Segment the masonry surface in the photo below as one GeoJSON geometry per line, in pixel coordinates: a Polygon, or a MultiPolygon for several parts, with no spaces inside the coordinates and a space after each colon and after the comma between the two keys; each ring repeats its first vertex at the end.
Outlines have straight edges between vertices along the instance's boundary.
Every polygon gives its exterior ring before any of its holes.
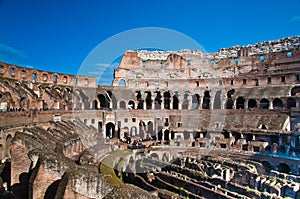
{"type": "Polygon", "coordinates": [[[1,192],[2,196],[14,198],[174,198],[186,197],[193,198],[281,198],[285,197],[300,198],[300,68],[300,37],[294,36],[273,41],[260,42],[252,45],[223,48],[215,53],[206,53],[196,50],[164,51],[126,51],[118,67],[115,71],[112,86],[96,85],[96,78],[91,76],[80,76],[55,73],[31,69],[0,62],[0,126],[1,192]]]}

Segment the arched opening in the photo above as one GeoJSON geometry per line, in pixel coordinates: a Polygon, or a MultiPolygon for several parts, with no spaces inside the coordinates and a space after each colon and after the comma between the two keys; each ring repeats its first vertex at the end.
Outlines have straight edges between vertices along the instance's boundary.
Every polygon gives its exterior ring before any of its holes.
{"type": "Polygon", "coordinates": [[[165,130],[164,133],[164,139],[165,141],[169,141],[170,140],[169,135],[170,134],[169,130],[165,130]]]}
{"type": "Polygon", "coordinates": [[[257,104],[256,100],[252,99],[249,99],[248,104],[248,108],[257,108],[257,104]]]}
{"type": "Polygon", "coordinates": [[[260,102],[260,109],[269,109],[269,101],[267,99],[263,98],[260,102]]]}
{"type": "Polygon", "coordinates": [[[92,107],[90,108],[94,110],[98,109],[98,104],[97,100],[93,100],[92,103],[92,107]]]}
{"type": "Polygon", "coordinates": [[[179,101],[177,95],[174,95],[173,98],[173,109],[177,109],[178,111],[179,105],[179,101]]]}
{"type": "Polygon", "coordinates": [[[115,125],[111,122],[110,122],[106,124],[106,137],[108,138],[112,138],[116,137],[115,132],[115,125]]]}
{"type": "Polygon", "coordinates": [[[152,109],[152,104],[151,93],[152,92],[148,91],[146,93],[146,109],[152,109]]]}
{"type": "Polygon", "coordinates": [[[107,91],[107,95],[106,93],[108,101],[111,102],[112,102],[112,109],[117,109],[117,101],[115,97],[112,93],[111,91],[107,91]]]}
{"type": "Polygon", "coordinates": [[[120,79],[118,83],[118,86],[122,86],[125,87],[126,85],[126,81],[124,79],[120,79]]]}
{"type": "Polygon", "coordinates": [[[209,109],[210,107],[210,96],[209,91],[205,91],[204,95],[203,100],[202,108],[205,109],[209,109]]]}
{"type": "Polygon", "coordinates": [[[136,91],[135,95],[136,93],[136,97],[138,104],[137,105],[137,109],[139,109],[143,110],[144,106],[144,100],[142,99],[141,92],[140,91],[136,91]]]}
{"type": "Polygon", "coordinates": [[[297,87],[292,88],[291,92],[291,96],[294,96],[298,94],[296,93],[300,93],[300,86],[295,86],[297,87]]]}
{"type": "Polygon", "coordinates": [[[27,105],[25,97],[22,97],[20,100],[20,108],[25,109],[27,108],[27,105]]]}
{"type": "Polygon", "coordinates": [[[6,157],[10,157],[10,147],[12,139],[12,136],[9,134],[6,138],[6,157]]]}
{"type": "Polygon", "coordinates": [[[280,172],[289,174],[291,170],[289,166],[290,165],[288,165],[285,163],[280,163],[277,167],[278,171],[280,172]]]}
{"type": "Polygon", "coordinates": [[[159,91],[155,92],[156,96],[154,101],[155,105],[155,110],[161,110],[161,104],[162,100],[161,99],[161,95],[159,91]]]}
{"type": "Polygon", "coordinates": [[[162,135],[162,130],[159,130],[158,133],[158,140],[162,140],[163,134],[162,135]]]}
{"type": "Polygon", "coordinates": [[[296,100],[293,98],[288,98],[287,101],[287,108],[290,109],[294,107],[296,107],[296,100]]]}
{"type": "Polygon", "coordinates": [[[182,109],[187,110],[189,106],[188,95],[189,94],[184,94],[184,98],[182,104],[182,109]]]}
{"type": "Polygon", "coordinates": [[[100,102],[100,107],[103,108],[110,108],[110,103],[108,99],[102,94],[100,94],[97,96],[100,102]]]}
{"type": "Polygon", "coordinates": [[[146,126],[145,123],[142,121],[140,121],[139,124],[139,137],[144,138],[145,138],[145,133],[146,135],[145,131],[146,133],[146,128],[145,130],[146,126]]]}
{"type": "Polygon", "coordinates": [[[135,105],[134,101],[130,100],[128,104],[129,109],[135,109],[135,105]]]}
{"type": "Polygon", "coordinates": [[[221,109],[221,91],[217,91],[215,95],[213,107],[213,109],[221,109]]]}
{"type": "Polygon", "coordinates": [[[151,135],[152,138],[156,137],[155,136],[154,130],[154,126],[152,121],[149,121],[147,124],[147,133],[151,135]]]}
{"type": "Polygon", "coordinates": [[[234,102],[232,98],[232,94],[233,95],[235,91],[233,88],[231,91],[230,89],[227,93],[227,96],[226,109],[232,109],[234,104],[234,102]]]}
{"type": "Polygon", "coordinates": [[[120,101],[119,104],[119,109],[126,109],[126,102],[124,101],[120,101]]]}
{"type": "Polygon", "coordinates": [[[164,98],[164,109],[170,109],[170,93],[168,92],[164,92],[163,96],[164,98]]]}
{"type": "Polygon", "coordinates": [[[283,109],[283,103],[281,99],[277,98],[276,97],[273,101],[273,108],[276,109],[283,109]]]}
{"type": "Polygon", "coordinates": [[[267,161],[262,161],[262,164],[266,172],[269,173],[272,169],[273,171],[273,166],[267,161]]]}
{"type": "Polygon", "coordinates": [[[236,109],[244,109],[245,100],[244,97],[238,97],[236,101],[236,109]]]}
{"type": "Polygon", "coordinates": [[[171,139],[173,140],[175,137],[175,132],[171,131],[171,139]]]}
{"type": "Polygon", "coordinates": [[[192,97],[192,110],[197,110],[199,108],[200,100],[200,96],[198,94],[194,94],[192,97]]]}
{"type": "Polygon", "coordinates": [[[138,134],[137,127],[133,126],[132,128],[131,126],[130,132],[130,136],[138,136],[138,134]]]}

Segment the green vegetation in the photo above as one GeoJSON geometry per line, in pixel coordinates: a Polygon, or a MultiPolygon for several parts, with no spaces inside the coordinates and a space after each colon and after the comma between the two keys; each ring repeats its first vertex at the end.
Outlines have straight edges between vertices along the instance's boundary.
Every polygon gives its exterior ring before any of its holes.
{"type": "Polygon", "coordinates": [[[103,174],[108,183],[109,183],[113,186],[117,187],[121,185],[122,183],[122,182],[116,175],[114,170],[114,166],[115,160],[121,156],[124,156],[130,153],[129,151],[125,150],[117,150],[112,152],[103,159],[100,165],[100,167],[99,169],[101,174],[103,174]]]}

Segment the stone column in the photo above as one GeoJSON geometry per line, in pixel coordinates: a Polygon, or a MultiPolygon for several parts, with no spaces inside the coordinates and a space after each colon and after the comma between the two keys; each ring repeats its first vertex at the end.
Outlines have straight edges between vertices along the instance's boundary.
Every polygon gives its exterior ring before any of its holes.
{"type": "Polygon", "coordinates": [[[178,110],[182,110],[183,96],[178,94],[178,102],[179,100],[178,106],[178,110]]]}
{"type": "Polygon", "coordinates": [[[187,98],[188,104],[189,102],[188,106],[188,110],[191,110],[192,108],[192,96],[189,95],[187,98]]]}
{"type": "Polygon", "coordinates": [[[173,110],[173,97],[170,97],[170,106],[169,104],[170,110],[173,110]]]}
{"type": "Polygon", "coordinates": [[[152,105],[151,109],[154,110],[155,110],[155,96],[152,96],[151,94],[151,104],[152,102],[151,106],[152,105]]]}
{"type": "Polygon", "coordinates": [[[164,97],[161,97],[161,110],[162,110],[166,109],[164,107],[165,102],[164,101],[164,97]]]}
{"type": "Polygon", "coordinates": [[[269,109],[273,109],[273,99],[270,99],[269,102],[269,109]]]}
{"type": "Polygon", "coordinates": [[[199,96],[199,102],[198,109],[201,110],[202,109],[203,97],[204,96],[199,96]]]}

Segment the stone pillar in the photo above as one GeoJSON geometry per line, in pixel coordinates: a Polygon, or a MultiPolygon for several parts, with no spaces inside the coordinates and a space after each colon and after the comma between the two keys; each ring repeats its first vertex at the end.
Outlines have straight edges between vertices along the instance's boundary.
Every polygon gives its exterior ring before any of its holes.
{"type": "Polygon", "coordinates": [[[273,99],[270,99],[269,102],[269,109],[273,109],[273,99]]]}
{"type": "Polygon", "coordinates": [[[199,104],[198,109],[201,110],[202,109],[203,97],[204,96],[199,96],[199,104]]]}
{"type": "Polygon", "coordinates": [[[165,102],[164,101],[164,97],[161,97],[161,110],[162,110],[166,109],[164,107],[165,102]]]}
{"type": "Polygon", "coordinates": [[[152,104],[150,105],[152,105],[151,109],[154,110],[155,110],[155,97],[151,95],[151,100],[152,104]]]}
{"type": "Polygon", "coordinates": [[[189,95],[187,98],[188,104],[189,102],[188,106],[188,110],[191,110],[192,108],[192,96],[189,95]]]}
{"type": "Polygon", "coordinates": [[[169,105],[171,111],[172,109],[173,111],[173,97],[170,97],[170,107],[169,105]]]}
{"type": "Polygon", "coordinates": [[[183,96],[178,94],[178,102],[179,100],[178,106],[178,110],[182,110],[183,96]]]}
{"type": "Polygon", "coordinates": [[[245,98],[244,107],[247,111],[248,107],[249,109],[248,105],[248,101],[250,100],[245,98]]]}

